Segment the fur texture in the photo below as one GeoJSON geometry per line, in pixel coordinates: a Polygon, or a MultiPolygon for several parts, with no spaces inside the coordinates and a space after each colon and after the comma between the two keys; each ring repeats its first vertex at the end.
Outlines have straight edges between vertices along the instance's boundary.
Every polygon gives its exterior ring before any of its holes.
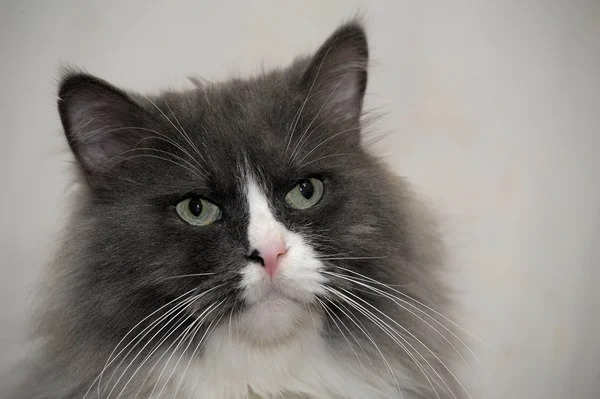
{"type": "Polygon", "coordinates": [[[358,23],[348,23],[337,30],[312,57],[301,57],[289,67],[250,79],[203,85],[187,92],[165,92],[153,98],[127,93],[95,77],[75,72],[67,73],[60,86],[58,105],[67,140],[78,162],[82,178],[82,196],[54,265],[38,323],[42,346],[14,398],[101,398],[166,397],[232,399],[251,397],[370,398],[460,398],[465,394],[451,370],[457,350],[456,335],[442,315],[449,310],[449,293],[443,281],[443,249],[433,221],[402,179],[394,176],[361,143],[361,111],[367,80],[368,49],[365,33],[358,23]],[[178,203],[189,197],[206,199],[220,208],[220,219],[202,227],[186,223],[175,210],[178,203]],[[291,208],[285,197],[305,178],[323,182],[323,197],[313,206],[303,210],[291,208]],[[286,245],[273,278],[266,274],[256,247],[280,239],[286,245]]]}

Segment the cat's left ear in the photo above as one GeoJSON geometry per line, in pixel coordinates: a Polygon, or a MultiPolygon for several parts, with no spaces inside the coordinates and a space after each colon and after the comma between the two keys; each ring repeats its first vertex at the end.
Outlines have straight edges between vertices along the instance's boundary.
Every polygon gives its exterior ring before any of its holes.
{"type": "Polygon", "coordinates": [[[318,111],[325,115],[347,121],[356,122],[360,117],[362,110],[363,99],[367,83],[368,46],[365,32],[362,26],[357,22],[350,22],[337,29],[326,41],[312,58],[302,78],[301,83],[307,94],[308,102],[318,111]]]}

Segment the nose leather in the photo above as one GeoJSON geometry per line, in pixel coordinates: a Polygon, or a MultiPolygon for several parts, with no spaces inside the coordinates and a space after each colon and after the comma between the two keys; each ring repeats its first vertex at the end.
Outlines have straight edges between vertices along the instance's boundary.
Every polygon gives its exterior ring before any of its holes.
{"type": "Polygon", "coordinates": [[[263,245],[259,246],[256,250],[257,252],[256,256],[262,260],[262,264],[265,270],[270,277],[274,276],[277,271],[279,265],[280,257],[286,253],[287,249],[283,240],[273,240],[267,242],[263,245]]]}

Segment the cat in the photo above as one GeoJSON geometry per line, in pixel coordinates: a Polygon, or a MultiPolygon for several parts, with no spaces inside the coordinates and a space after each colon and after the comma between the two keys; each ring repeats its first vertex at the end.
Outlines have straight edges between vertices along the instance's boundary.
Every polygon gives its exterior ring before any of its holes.
{"type": "Polygon", "coordinates": [[[154,398],[163,397],[225,399],[252,398],[405,398],[462,398],[466,393],[454,370],[460,339],[454,326],[444,315],[451,309],[450,290],[444,278],[444,248],[434,218],[403,179],[394,175],[364,143],[363,110],[369,55],[366,32],[358,20],[343,23],[313,55],[296,58],[289,67],[272,70],[249,79],[235,79],[216,84],[197,83],[195,89],[149,96],[126,92],[94,76],[72,69],[65,72],[59,88],[58,109],[66,138],[76,161],[81,190],[61,248],[52,264],[51,275],[37,322],[41,346],[28,363],[22,381],[11,398],[154,398]]]}

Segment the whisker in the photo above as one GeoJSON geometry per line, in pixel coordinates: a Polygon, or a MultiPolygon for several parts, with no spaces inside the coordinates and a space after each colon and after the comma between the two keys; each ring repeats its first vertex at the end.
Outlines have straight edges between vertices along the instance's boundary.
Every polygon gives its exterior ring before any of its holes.
{"type": "Polygon", "coordinates": [[[164,141],[172,145],[178,149],[186,155],[192,160],[196,163],[196,164],[202,171],[199,170],[197,171],[203,175],[207,175],[208,173],[202,164],[194,157],[175,141],[165,136],[161,137],[157,136],[150,136],[141,141],[153,139],[156,140],[156,139],[164,141]]]}
{"type": "MultiPolygon", "coordinates": [[[[395,383],[399,393],[400,393],[402,398],[404,397],[396,376],[394,372],[386,358],[381,351],[379,347],[368,332],[362,327],[351,317],[349,317],[347,313],[334,302],[330,301],[331,304],[335,306],[351,320],[367,338],[375,348],[381,357],[387,368],[395,383]]],[[[328,287],[321,285],[322,289],[328,290],[328,287]]],[[[333,293],[337,298],[337,294],[333,293]]]]}
{"type": "Polygon", "coordinates": [[[303,164],[299,165],[299,168],[304,168],[309,165],[316,162],[326,159],[334,157],[343,156],[358,156],[358,154],[352,153],[336,153],[338,154],[333,154],[321,157],[310,161],[303,164]]]}
{"type": "Polygon", "coordinates": [[[216,273],[197,273],[193,274],[188,274],[172,276],[164,278],[162,278],[159,280],[157,281],[161,281],[173,279],[191,277],[199,277],[213,275],[218,274],[216,273]]]}
{"type": "MultiPolygon", "coordinates": [[[[356,128],[347,129],[332,135],[327,138],[323,140],[311,150],[301,159],[297,162],[301,164],[302,164],[302,162],[316,150],[321,146],[337,137],[338,136],[345,133],[353,131],[360,130],[360,127],[354,127],[356,128]]],[[[295,161],[293,157],[292,162],[295,161]]],[[[296,156],[300,153],[298,152],[296,155],[296,156]]],[[[302,149],[300,147],[299,151],[302,149]]]]}
{"type": "MultiPolygon", "coordinates": [[[[173,322],[173,326],[165,333],[165,336],[169,336],[177,330],[179,323],[188,317],[188,315],[184,314],[177,320],[173,322]]],[[[150,369],[146,376],[139,386],[135,397],[137,398],[141,392],[147,381],[150,377],[152,373],[158,362],[150,369]]],[[[154,345],[150,351],[150,353],[153,353],[161,347],[164,343],[167,340],[163,337],[159,342],[154,345]]],[[[143,360],[149,359],[149,356],[146,356],[143,360]]],[[[193,320],[192,323],[196,323],[193,320]]]]}
{"type": "MultiPolygon", "coordinates": [[[[470,398],[472,399],[472,397],[468,391],[445,363],[440,359],[438,355],[434,352],[417,337],[411,332],[406,328],[390,317],[384,312],[378,309],[374,306],[368,302],[356,295],[344,289],[342,289],[346,294],[351,295],[355,298],[359,300],[367,305],[372,308],[407,333],[412,338],[426,349],[449,373],[456,381],[470,398]]],[[[434,372],[452,394],[454,397],[456,399],[456,397],[452,391],[443,379],[439,374],[423,356],[419,354],[406,339],[403,340],[419,355],[434,372]]],[[[383,320],[382,321],[386,326],[387,324],[383,320]]]]}
{"type": "MultiPolygon", "coordinates": [[[[163,386],[158,394],[157,398],[160,398],[167,384],[175,372],[177,366],[181,360],[181,359],[189,347],[192,342],[193,338],[193,335],[192,338],[180,355],[179,358],[173,367],[173,370],[165,382],[163,386]]],[[[213,307],[213,309],[204,316],[202,320],[202,324],[207,319],[209,315],[217,309],[220,305],[228,299],[226,298],[213,307]]],[[[204,332],[204,335],[200,340],[201,343],[205,336],[208,329],[204,332]]],[[[165,364],[165,366],[168,364],[171,359],[169,358],[165,364]]],[[[151,392],[150,397],[152,397],[153,392],[154,394],[154,389],[152,389],[152,394],[151,392]]],[[[185,371],[183,376],[182,374],[182,381],[185,376],[185,371]]],[[[177,349],[176,347],[172,354],[174,354],[177,349]]],[[[179,384],[177,387],[177,391],[180,391],[179,390],[179,384]]],[[[222,314],[219,319],[220,321],[223,316],[222,314]]],[[[155,381],[160,381],[160,375],[159,378],[155,381]]],[[[177,397],[177,392],[176,392],[174,396],[175,397],[177,397]]],[[[186,367],[186,372],[187,370],[187,365],[186,367]]],[[[161,374],[162,376],[162,372],[161,370],[161,374]]]]}
{"type": "MultiPolygon", "coordinates": [[[[139,387],[135,397],[137,397],[147,380],[161,360],[167,353],[170,348],[176,343],[178,343],[175,350],[179,347],[180,343],[184,341],[187,337],[190,331],[193,331],[200,324],[198,320],[193,320],[190,325],[185,328],[164,351],[162,355],[158,358],[154,366],[149,371],[147,376],[139,387]]],[[[188,320],[194,318],[193,314],[184,316],[181,322],[167,334],[167,335],[160,343],[156,345],[148,356],[146,356],[142,365],[147,361],[164,342],[171,335],[182,325],[188,320]]],[[[121,397],[128,385],[139,370],[139,366],[117,396],[117,399],[121,397]]],[[[162,375],[162,374],[158,378],[159,380],[162,375]]],[[[170,361],[170,359],[166,362],[170,361]]]]}
{"type": "MultiPolygon", "coordinates": [[[[169,105],[169,104],[165,99],[165,103],[171,114],[179,126],[181,130],[180,132],[183,137],[188,139],[186,140],[188,144],[193,148],[198,156],[206,163],[206,160],[195,144],[192,141],[190,136],[185,130],[181,124],[173,111],[169,105]]],[[[206,171],[202,166],[202,169],[206,171]]]]}
{"type": "MultiPolygon", "coordinates": [[[[365,283],[353,280],[353,278],[332,272],[324,271],[324,273],[332,275],[336,277],[341,278],[367,288],[373,292],[377,293],[381,296],[390,300],[395,303],[403,309],[412,314],[431,328],[445,340],[461,358],[469,370],[472,371],[470,366],[466,360],[454,345],[438,330],[432,325],[420,316],[404,306],[400,303],[397,302],[398,299],[384,291],[371,286],[365,283]]],[[[469,351],[482,367],[485,371],[485,368],[473,351],[455,334],[445,326],[438,322],[442,327],[462,344],[469,351]]],[[[426,313],[421,310],[422,313],[426,313]]],[[[431,318],[435,321],[437,320],[431,318]]],[[[399,299],[404,302],[403,300],[399,299]]]]}
{"type": "MultiPolygon", "coordinates": [[[[173,321],[182,314],[187,306],[188,305],[197,299],[197,295],[193,296],[193,297],[185,299],[149,325],[145,328],[124,347],[121,350],[114,358],[113,362],[131,345],[137,341],[137,343],[130,348],[115,368],[106,384],[110,384],[115,375],[115,374],[132,351],[139,345],[140,341],[150,334],[153,330],[159,326],[162,321],[168,319],[164,326],[158,330],[154,336],[149,340],[152,341],[156,335],[157,335],[173,321]]],[[[97,389],[100,390],[100,383],[97,389]]]]}
{"type": "MultiPolygon", "coordinates": [[[[138,144],[146,140],[151,139],[156,139],[164,141],[172,145],[177,148],[190,158],[196,162],[200,168],[204,169],[200,163],[193,157],[180,145],[175,141],[169,137],[155,130],[143,127],[129,126],[113,127],[115,126],[105,126],[95,129],[87,134],[91,136],[97,134],[107,134],[119,131],[126,130],[137,130],[149,132],[154,134],[157,136],[151,136],[145,137],[140,140],[138,144]]],[[[168,153],[174,156],[176,154],[168,153]]],[[[202,174],[198,169],[198,173],[202,174]]],[[[192,168],[196,170],[193,166],[192,168]]]]}
{"type": "Polygon", "coordinates": [[[144,95],[144,96],[148,102],[149,101],[162,115],[171,125],[183,138],[192,148],[195,148],[194,144],[186,134],[180,130],[155,102],[151,100],[148,96],[144,95]]]}
{"type": "MultiPolygon", "coordinates": [[[[142,352],[156,337],[163,330],[189,307],[198,298],[195,296],[192,301],[188,302],[167,322],[146,342],[129,363],[113,385],[113,387],[109,392],[107,398],[109,398],[117,387],[119,383],[126,373],[136,360],[142,353],[142,352]]],[[[111,382],[116,373],[132,351],[141,342],[139,342],[131,348],[116,367],[107,383],[107,385],[111,382]]],[[[122,394],[127,386],[131,381],[143,363],[135,371],[131,377],[127,381],[123,389],[119,392],[118,397],[122,394]]],[[[169,335],[176,331],[190,316],[186,317],[183,317],[176,327],[171,329],[169,335]]],[[[165,340],[164,338],[146,358],[149,358],[165,340]]],[[[145,334],[143,338],[150,333],[151,329],[145,334]]]]}
{"type": "MultiPolygon", "coordinates": [[[[122,373],[107,396],[108,399],[120,381],[136,359],[140,356],[142,352],[156,337],[169,323],[167,323],[162,327],[145,343],[122,373]]],[[[218,288],[224,284],[220,284],[205,291],[195,296],[179,311],[175,317],[184,312],[189,307],[197,300],[205,295],[211,291],[218,288]]],[[[133,374],[129,379],[126,384],[127,385],[133,378],[138,371],[143,366],[144,362],[138,366],[138,367],[133,374]]],[[[151,356],[152,356],[153,352],[148,355],[144,361],[151,356]]],[[[125,386],[119,394],[120,396],[122,394],[125,388],[125,386]]],[[[184,320],[179,324],[177,328],[186,321],[184,320]]],[[[163,340],[169,337],[167,335],[163,340]]],[[[116,370],[120,367],[120,363],[116,370]]],[[[136,344],[132,349],[135,348],[136,344]]]]}
{"type": "Polygon", "coordinates": [[[85,399],[96,382],[99,381],[99,386],[103,374],[107,368],[112,363],[111,358],[116,351],[126,338],[138,327],[145,321],[164,308],[179,300],[187,295],[191,294],[195,289],[194,288],[165,304],[148,315],[141,320],[130,329],[117,344],[109,356],[106,363],[101,372],[92,383],[84,395],[83,399],[85,399]]]}
{"type": "Polygon", "coordinates": [[[120,130],[130,130],[128,129],[136,130],[140,130],[150,132],[157,135],[155,136],[150,136],[145,138],[140,141],[143,141],[149,139],[158,139],[166,142],[177,148],[191,159],[195,161],[198,166],[206,172],[203,166],[199,163],[197,159],[190,154],[185,148],[172,138],[166,135],[155,130],[146,128],[138,127],[123,127],[108,131],[107,133],[120,130]]]}
{"type": "MultiPolygon", "coordinates": [[[[357,272],[340,266],[335,266],[340,269],[359,276],[376,284],[386,287],[392,291],[407,298],[430,311],[441,317],[473,338],[479,342],[485,345],[492,350],[496,350],[496,349],[471,333],[452,320],[440,313],[434,309],[415,299],[403,292],[392,288],[386,284],[357,272]]],[[[429,317],[437,321],[437,320],[430,315],[426,313],[425,314],[429,317]]],[[[417,307],[414,308],[419,309],[421,312],[422,310],[417,307]]]]}
{"type": "MultiPolygon", "coordinates": [[[[332,275],[332,276],[341,278],[344,277],[348,278],[349,281],[359,281],[365,283],[369,283],[370,281],[364,278],[356,276],[349,277],[349,276],[337,273],[332,272],[328,270],[326,270],[322,272],[325,273],[332,275]]],[[[405,284],[407,285],[388,285],[391,287],[400,287],[398,288],[410,286],[410,284],[405,284]]],[[[419,309],[422,313],[423,311],[419,309]]],[[[325,259],[323,260],[327,260],[329,259],[325,259]]],[[[336,267],[338,266],[333,265],[336,267]]]]}
{"type": "MultiPolygon", "coordinates": [[[[313,128],[308,134],[307,139],[320,127],[326,123],[334,119],[334,117],[330,117],[323,120],[314,127],[313,128]]],[[[294,157],[290,157],[291,161],[293,162],[294,157]]]]}
{"type": "Polygon", "coordinates": [[[228,333],[229,338],[229,342],[231,358],[231,366],[233,366],[234,360],[233,355],[233,351],[232,332],[232,325],[231,325],[233,313],[233,308],[229,313],[228,333]]]}
{"type": "Polygon", "coordinates": [[[135,155],[127,157],[121,161],[125,161],[137,158],[144,157],[152,158],[162,160],[183,168],[187,170],[197,177],[202,178],[204,178],[204,176],[200,174],[195,170],[187,167],[186,166],[167,158],[162,157],[150,154],[142,154],[138,155],[135,155]]]}
{"type": "MultiPolygon", "coordinates": [[[[311,305],[310,304],[308,305],[304,304],[303,306],[308,312],[311,318],[315,332],[315,335],[318,335],[318,331],[314,317],[311,309],[311,305]]],[[[319,300],[318,298],[315,299],[319,300]]]]}
{"type": "MultiPolygon", "coordinates": [[[[190,169],[194,170],[196,175],[203,177],[205,177],[204,173],[198,170],[192,163],[188,161],[184,158],[177,155],[171,152],[163,150],[150,147],[137,147],[125,151],[113,157],[119,159],[119,162],[124,162],[130,159],[127,157],[123,157],[123,155],[129,153],[137,151],[152,151],[167,155],[172,157],[188,165],[190,169]]],[[[105,164],[105,168],[111,168],[107,165],[110,161],[105,164]]]]}
{"type": "MultiPolygon", "coordinates": [[[[345,301],[364,316],[366,317],[390,337],[394,342],[400,346],[415,363],[419,369],[423,374],[431,386],[438,399],[440,399],[439,395],[428,376],[432,376],[426,371],[419,361],[398,338],[402,339],[409,346],[425,361],[434,372],[436,371],[431,365],[401,334],[387,324],[371,312],[345,295],[334,289],[330,289],[334,294],[345,301]],[[398,336],[397,338],[394,334],[398,336]]],[[[439,377],[444,383],[445,381],[439,377]]],[[[453,392],[448,388],[451,393],[453,392]]]]}
{"type": "Polygon", "coordinates": [[[205,342],[205,337],[207,341],[214,330],[217,326],[223,316],[222,314],[217,321],[211,321],[209,325],[193,351],[181,377],[173,397],[176,398],[179,390],[189,367],[197,351],[202,347],[205,342]],[[211,329],[213,322],[215,326],[211,329]]]}
{"type": "MultiPolygon", "coordinates": [[[[353,346],[343,332],[341,328],[335,320],[334,315],[343,325],[343,323],[335,313],[329,310],[325,304],[318,298],[316,299],[326,313],[330,316],[330,318],[334,323],[353,352],[360,366],[364,369],[364,366],[361,361],[353,346]]],[[[351,334],[346,325],[344,325],[347,330],[351,334]]],[[[355,337],[354,340],[358,345],[358,340],[357,342],[355,337]]],[[[366,352],[365,355],[366,357],[366,352]]]]}
{"type": "Polygon", "coordinates": [[[362,257],[337,257],[321,256],[317,256],[318,259],[322,259],[330,261],[333,260],[365,260],[380,259],[384,259],[388,257],[389,256],[382,256],[362,257]]]}
{"type": "MultiPolygon", "coordinates": [[[[185,336],[183,337],[179,344],[177,344],[171,355],[167,360],[157,380],[149,397],[153,397],[154,392],[165,370],[171,359],[185,338],[185,336]]],[[[173,375],[183,355],[191,343],[191,339],[186,349],[182,352],[174,366],[172,371],[166,380],[163,386],[156,397],[158,398],[161,396],[168,382],[173,375]]],[[[223,299],[222,301],[215,305],[214,304],[205,310],[203,313],[207,312],[205,316],[199,316],[203,318],[202,319],[199,325],[201,325],[215,309],[219,307],[226,299],[223,299]]]]}

